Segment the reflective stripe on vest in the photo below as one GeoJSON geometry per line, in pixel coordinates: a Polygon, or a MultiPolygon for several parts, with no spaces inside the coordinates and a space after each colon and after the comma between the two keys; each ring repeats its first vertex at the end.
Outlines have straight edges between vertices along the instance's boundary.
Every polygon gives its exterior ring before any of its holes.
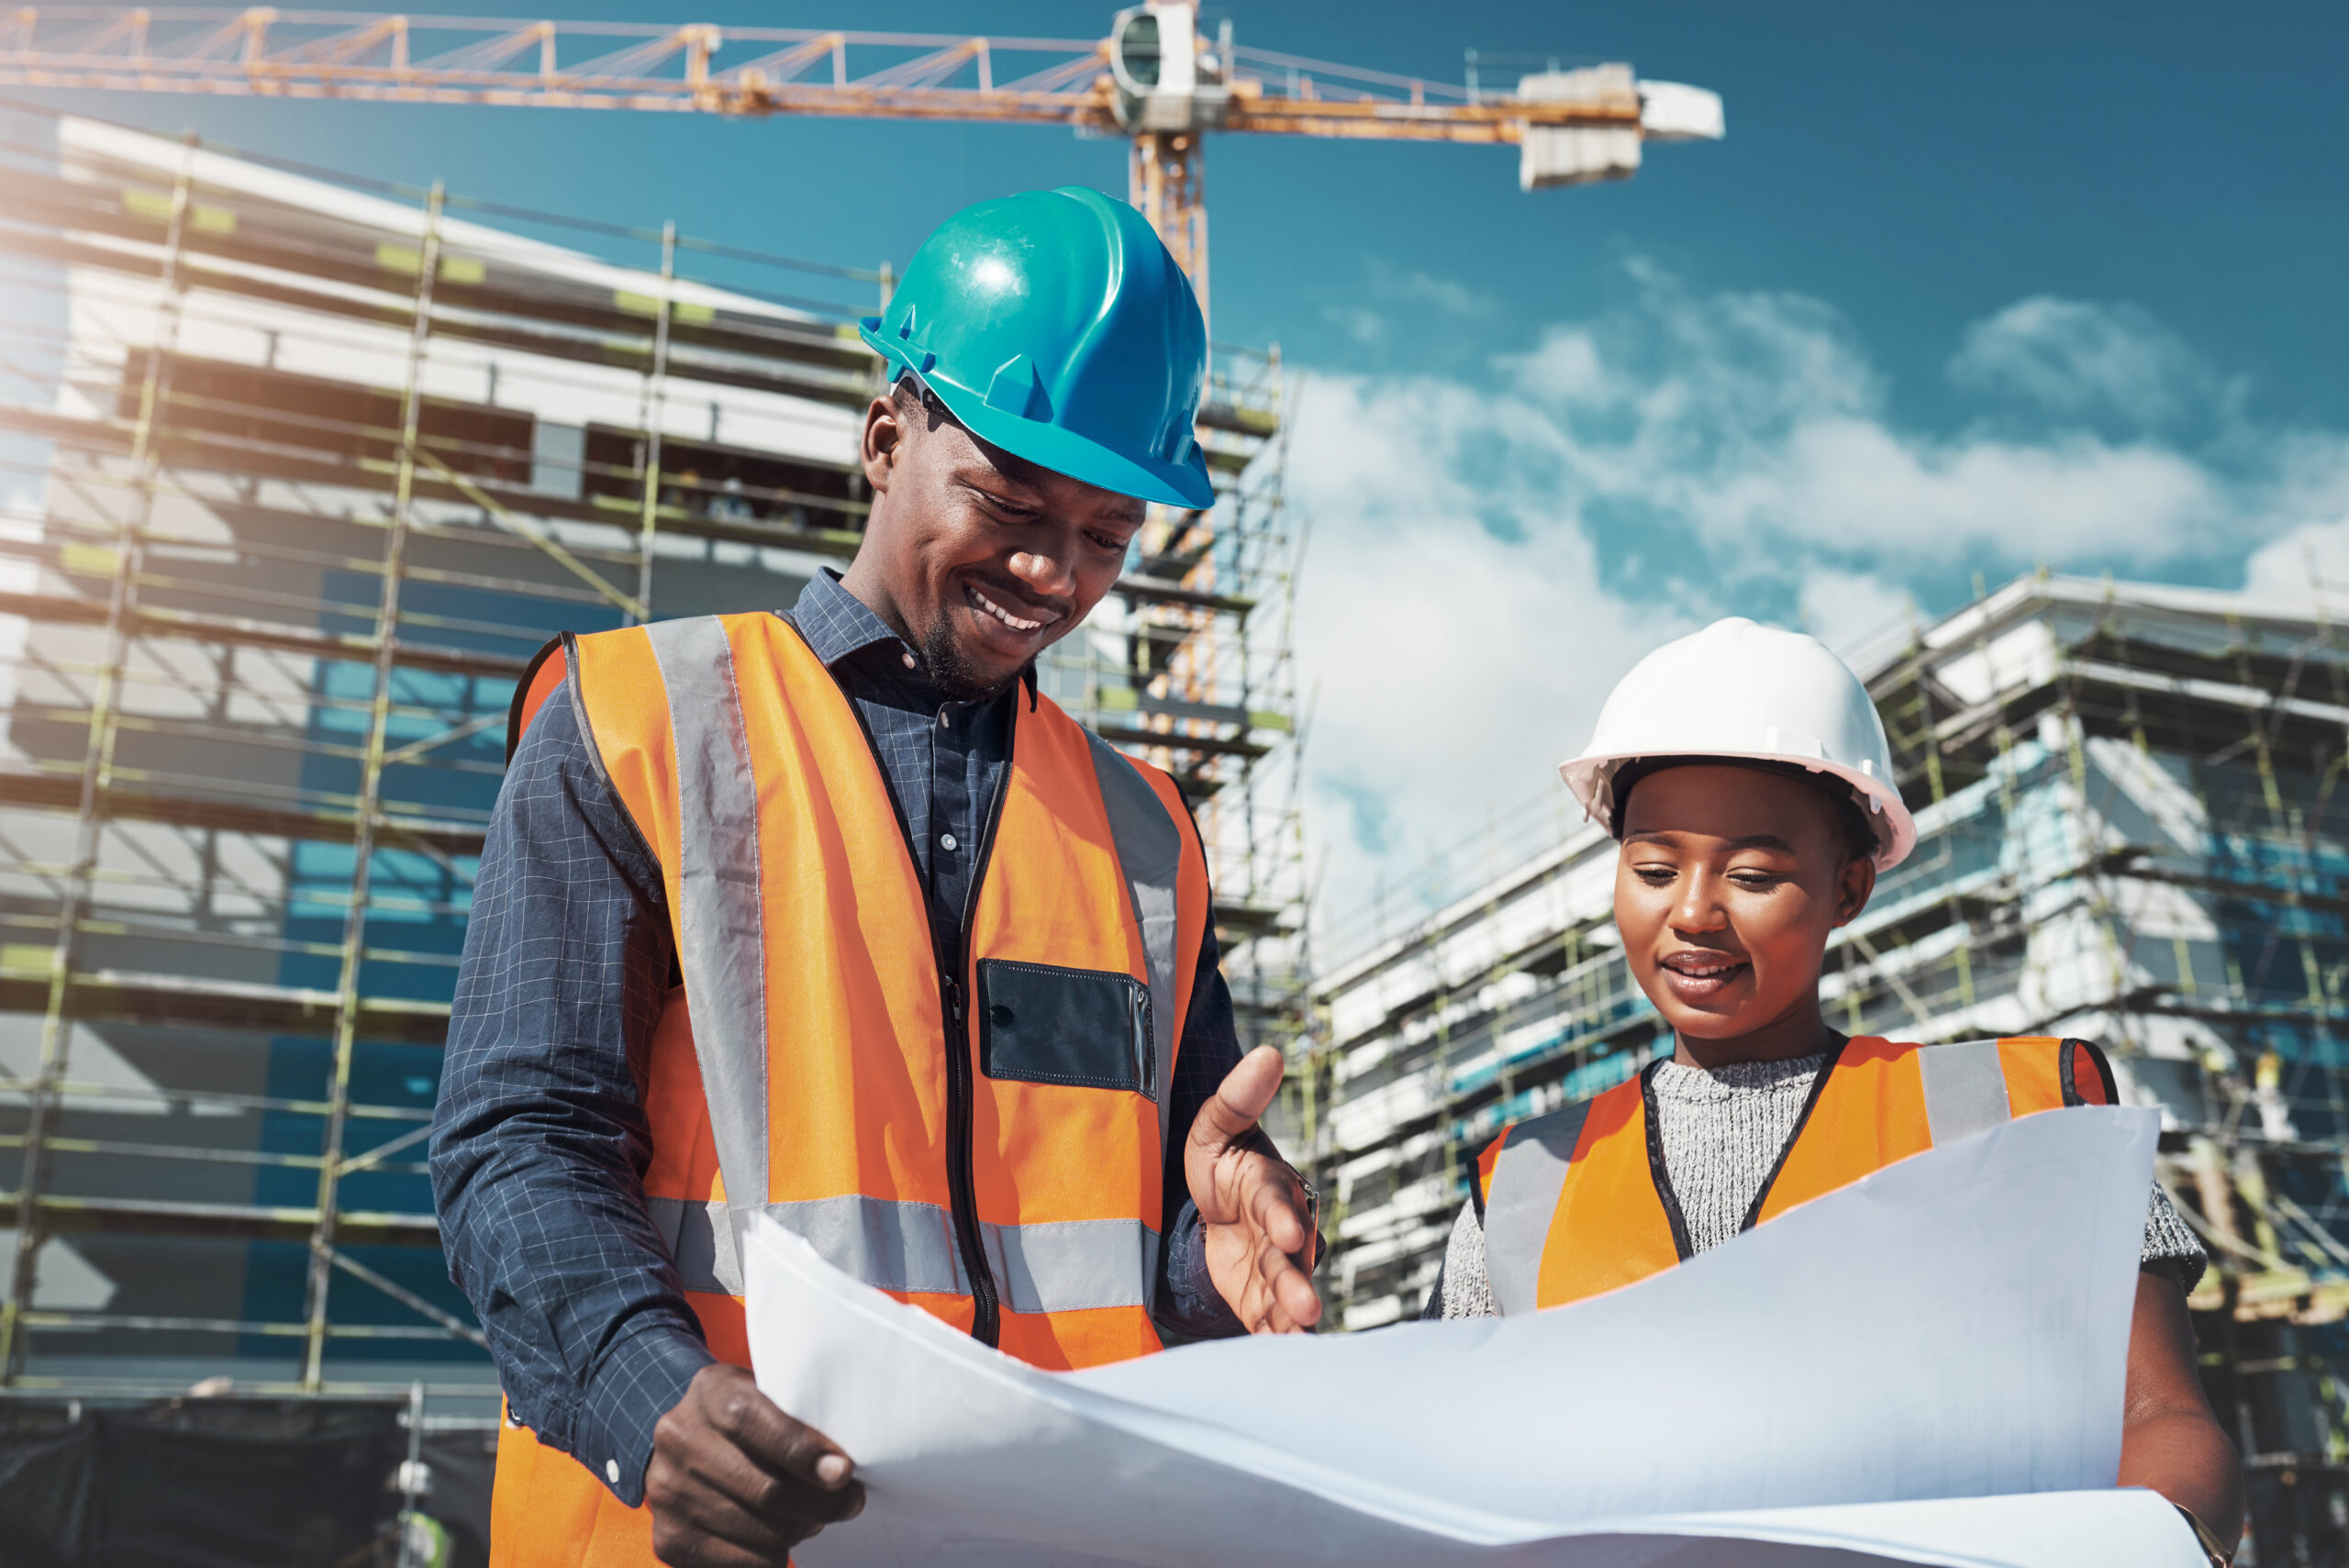
{"type": "MultiPolygon", "coordinates": [[[[1481,1161],[1487,1273],[1498,1312],[1511,1314],[1577,1300],[1675,1265],[1686,1252],[1670,1220],[1675,1201],[1649,1124],[1643,1074],[1595,1098],[1505,1130],[1481,1161]]],[[[1919,1047],[1864,1037],[1845,1042],[1816,1082],[1794,1136],[1751,1206],[1748,1228],[1909,1155],[1983,1132],[2016,1117],[2112,1099],[2109,1069],[2088,1042],[2035,1037],[1919,1047]]]]}
{"type": "MultiPolygon", "coordinates": [[[[693,1033],[719,1167],[729,1194],[751,1195],[745,1207],[762,1207],[768,1189],[769,1150],[764,928],[761,894],[756,791],[731,651],[723,625],[713,617],[653,623],[645,628],[666,692],[676,761],[679,895],[674,916],[678,968],[694,1006],[693,1033]]],[[[724,1294],[740,1295],[739,1217],[718,1244],[734,1283],[724,1294]]]]}
{"type": "MultiPolygon", "coordinates": [[[[1183,846],[1181,834],[1158,795],[1124,755],[1089,729],[1085,735],[1144,951],[1151,1006],[1156,1102],[1162,1151],[1167,1145],[1174,1057],[1178,935],[1177,895],[1183,846]]],[[[1158,1269],[1150,1268],[1147,1286],[1153,1299],[1158,1269]]]]}
{"type": "Polygon", "coordinates": [[[1542,1251],[1590,1106],[1586,1101],[1570,1105],[1515,1126],[1503,1137],[1486,1184],[1484,1225],[1487,1275],[1497,1311],[1506,1314],[1533,1309],[1542,1251]]]}
{"type": "MultiPolygon", "coordinates": [[[[1149,1286],[1156,1275],[1158,1232],[1138,1221],[1117,1219],[981,1227],[990,1268],[1007,1304],[1016,1312],[1040,1313],[1150,1306],[1149,1286]]],[[[970,1295],[949,1211],[941,1206],[845,1195],[831,1198],[756,1206],[807,1240],[832,1266],[878,1289],[896,1294],[970,1295]]],[[[676,1263],[685,1290],[731,1296],[742,1295],[742,1274],[733,1238],[721,1223],[730,1207],[738,1218],[750,1206],[653,1197],[647,1206],[676,1263]]]]}
{"type": "Polygon", "coordinates": [[[1917,1062],[1932,1142],[1937,1148],[1988,1129],[2013,1118],[1998,1040],[1947,1043],[1918,1051],[1917,1062]]]}

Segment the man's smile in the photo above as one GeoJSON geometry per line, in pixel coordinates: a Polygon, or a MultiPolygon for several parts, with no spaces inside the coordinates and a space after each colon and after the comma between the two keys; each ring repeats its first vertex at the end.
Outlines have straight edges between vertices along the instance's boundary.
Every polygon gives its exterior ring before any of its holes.
{"type": "Polygon", "coordinates": [[[1063,618],[1062,613],[1040,606],[1020,606],[1028,611],[1025,615],[1000,598],[988,595],[973,584],[966,582],[963,584],[965,602],[984,619],[993,623],[1019,642],[1032,641],[1063,618]]]}

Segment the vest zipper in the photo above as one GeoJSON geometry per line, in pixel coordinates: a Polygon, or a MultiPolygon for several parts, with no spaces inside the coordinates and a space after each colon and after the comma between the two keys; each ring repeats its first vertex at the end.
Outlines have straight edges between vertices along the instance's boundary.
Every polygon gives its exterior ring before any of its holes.
{"type": "Polygon", "coordinates": [[[954,951],[941,966],[941,987],[947,1028],[947,1053],[949,1185],[957,1240],[975,1305],[972,1337],[993,1348],[999,1343],[1000,1319],[997,1290],[982,1240],[976,1207],[973,1147],[975,1091],[966,995],[962,977],[966,970],[975,904],[987,872],[1016,748],[1018,702],[1012,702],[1005,762],[992,792],[968,882],[954,951]]]}
{"type": "Polygon", "coordinates": [[[958,1247],[975,1304],[972,1336],[991,1346],[998,1343],[999,1327],[996,1288],[977,1228],[972,1152],[974,1084],[963,987],[954,977],[941,973],[941,982],[947,1028],[948,1147],[950,1201],[958,1247]]]}

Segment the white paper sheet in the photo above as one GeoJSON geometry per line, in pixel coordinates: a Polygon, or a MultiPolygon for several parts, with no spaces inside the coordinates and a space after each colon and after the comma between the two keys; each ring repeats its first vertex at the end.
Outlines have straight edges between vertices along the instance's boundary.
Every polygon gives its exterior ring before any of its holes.
{"type": "Polygon", "coordinates": [[[747,1248],[751,1347],[760,1385],[783,1408],[825,1430],[856,1459],[870,1498],[862,1518],[826,1532],[796,1554],[809,1568],[941,1562],[1069,1568],[1085,1564],[1563,1564],[1579,1568],[1889,1562],[2054,1568],[2102,1562],[2194,1568],[2200,1557],[2177,1516],[2152,1494],[2114,1491],[2129,1315],[2157,1118],[2151,1112],[2101,1109],[2030,1118],[1888,1169],[1646,1283],[1568,1308],[1506,1320],[1401,1326],[1370,1334],[1209,1343],[1079,1373],[1040,1373],[853,1282],[779,1226],[762,1225],[747,1248]]]}

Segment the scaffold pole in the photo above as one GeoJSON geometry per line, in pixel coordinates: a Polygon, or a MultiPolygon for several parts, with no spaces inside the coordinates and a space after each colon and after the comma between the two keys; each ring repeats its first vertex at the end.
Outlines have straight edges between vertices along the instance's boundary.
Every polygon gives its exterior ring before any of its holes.
{"type": "Polygon", "coordinates": [[[304,1387],[314,1391],[322,1385],[345,1134],[350,1111],[350,1083],[360,1018],[361,981],[389,726],[407,538],[413,505],[423,390],[423,366],[430,334],[435,279],[440,263],[444,187],[436,181],[428,202],[408,349],[396,479],[384,550],[373,673],[373,695],[352,845],[352,879],[341,947],[328,1106],[308,1268],[304,1387]]]}
{"type": "Polygon", "coordinates": [[[146,538],[151,525],[160,465],[158,428],[170,391],[184,286],[183,247],[190,208],[198,138],[187,132],[173,194],[161,265],[155,333],[147,358],[131,446],[137,489],[114,541],[104,653],[96,671],[79,787],[74,853],[60,903],[49,966],[48,991],[22,1153],[8,1295],[0,1305],[0,1387],[15,1383],[22,1373],[26,1351],[24,1324],[38,1282],[38,1259],[44,1234],[40,1203],[60,1095],[71,1059],[72,979],[80,931],[95,876],[112,776],[122,687],[146,538]]]}

